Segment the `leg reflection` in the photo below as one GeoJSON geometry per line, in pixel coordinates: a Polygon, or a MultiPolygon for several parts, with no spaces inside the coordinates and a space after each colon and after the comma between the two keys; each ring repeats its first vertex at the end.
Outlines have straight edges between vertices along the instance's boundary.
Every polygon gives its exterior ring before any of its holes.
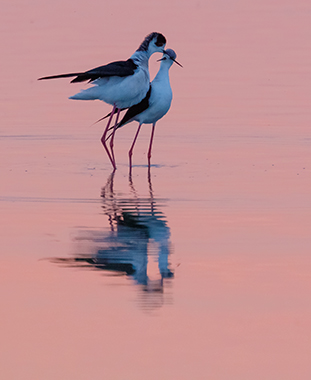
{"type": "MultiPolygon", "coordinates": [[[[149,179],[149,194],[145,197],[139,196],[131,178],[129,178],[129,190],[126,195],[114,191],[115,172],[112,172],[102,190],[101,195],[102,202],[101,207],[108,219],[109,229],[79,231],[76,241],[81,248],[82,243],[86,243],[86,251],[69,259],[56,259],[57,262],[77,267],[90,268],[130,277],[146,293],[164,293],[164,288],[168,284],[167,279],[173,278],[173,273],[171,269],[169,260],[171,253],[170,230],[167,224],[166,218],[162,210],[161,201],[155,198],[152,186],[151,179],[149,179]]],[[[148,304],[152,303],[150,298],[148,304]]]]}

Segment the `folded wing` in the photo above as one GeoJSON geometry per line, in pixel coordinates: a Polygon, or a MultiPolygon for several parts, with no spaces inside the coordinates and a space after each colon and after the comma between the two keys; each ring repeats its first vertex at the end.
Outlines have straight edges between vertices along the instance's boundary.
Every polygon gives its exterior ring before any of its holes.
{"type": "Polygon", "coordinates": [[[43,77],[39,78],[39,80],[53,79],[59,78],[76,77],[70,82],[72,83],[88,81],[91,82],[99,78],[102,78],[114,76],[124,77],[128,76],[133,75],[135,71],[138,66],[134,63],[132,59],[128,59],[127,61],[118,61],[110,63],[106,65],[95,68],[85,72],[79,73],[72,73],[56,75],[43,77]]]}

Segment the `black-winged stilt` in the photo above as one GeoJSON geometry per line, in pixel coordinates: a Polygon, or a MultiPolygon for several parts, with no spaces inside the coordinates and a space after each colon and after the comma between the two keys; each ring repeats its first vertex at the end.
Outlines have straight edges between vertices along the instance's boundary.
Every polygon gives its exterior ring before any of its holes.
{"type": "Polygon", "coordinates": [[[113,140],[114,136],[115,130],[133,121],[138,121],[139,125],[129,152],[129,158],[130,174],[132,167],[132,157],[134,146],[141,128],[142,124],[152,124],[152,129],[148,152],[148,167],[150,171],[150,163],[152,146],[156,122],[164,116],[170,109],[172,98],[172,93],[169,76],[169,70],[174,62],[182,67],[182,65],[176,61],[176,53],[171,49],[164,50],[163,57],[158,61],[161,61],[160,68],[156,76],[150,85],[149,89],[145,98],[139,103],[129,108],[120,122],[113,127],[113,131],[107,138],[113,140]]]}
{"type": "Polygon", "coordinates": [[[116,169],[113,147],[113,138],[111,141],[111,155],[106,145],[106,136],[114,114],[117,109],[116,125],[117,124],[119,115],[121,109],[128,108],[142,101],[148,92],[150,80],[148,65],[149,59],[152,54],[156,52],[163,52],[166,44],[166,39],[161,33],[153,32],[147,36],[132,56],[126,61],[118,61],[83,72],[63,74],[42,77],[38,79],[40,80],[60,78],[75,77],[70,83],[89,81],[87,82],[92,82],[93,86],[70,97],[70,99],[85,100],[93,100],[98,99],[114,106],[112,112],[101,140],[112,164],[116,169]]]}

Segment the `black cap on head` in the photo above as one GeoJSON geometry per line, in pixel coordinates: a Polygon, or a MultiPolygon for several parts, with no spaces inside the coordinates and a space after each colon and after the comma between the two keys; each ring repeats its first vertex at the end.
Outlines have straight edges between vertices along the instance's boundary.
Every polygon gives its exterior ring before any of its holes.
{"type": "Polygon", "coordinates": [[[166,38],[161,33],[157,33],[158,37],[157,35],[157,40],[155,44],[160,47],[161,46],[165,45],[166,43],[166,38]]]}
{"type": "Polygon", "coordinates": [[[166,39],[163,34],[157,32],[153,32],[146,36],[144,40],[137,50],[138,51],[147,51],[150,43],[153,39],[156,39],[156,43],[155,41],[156,46],[160,47],[166,44],[166,39]]]}

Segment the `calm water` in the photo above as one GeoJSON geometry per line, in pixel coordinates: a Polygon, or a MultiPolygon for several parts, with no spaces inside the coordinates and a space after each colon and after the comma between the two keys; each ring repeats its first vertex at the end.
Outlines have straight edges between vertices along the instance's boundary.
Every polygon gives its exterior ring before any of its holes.
{"type": "MultiPolygon", "coordinates": [[[[109,3],[62,0],[48,3],[32,0],[27,2],[3,0],[1,4],[0,25],[2,87],[0,93],[0,205],[1,379],[93,379],[134,380],[151,379],[275,380],[310,379],[311,321],[311,235],[311,153],[310,105],[311,87],[311,6],[307,1],[211,2],[133,2],[117,1],[109,3]],[[137,127],[133,122],[116,135],[116,154],[118,169],[114,176],[100,141],[105,122],[91,125],[111,109],[101,102],[79,102],[66,99],[82,87],[63,80],[36,82],[39,76],[88,69],[115,60],[128,58],[150,31],[161,31],[185,68],[173,66],[170,72],[174,98],[171,110],[157,125],[150,178],[145,164],[151,126],[144,126],[135,150],[132,180],[128,178],[127,154],[137,127]]],[[[156,54],[149,64],[153,76],[158,69],[156,54]]]]}

